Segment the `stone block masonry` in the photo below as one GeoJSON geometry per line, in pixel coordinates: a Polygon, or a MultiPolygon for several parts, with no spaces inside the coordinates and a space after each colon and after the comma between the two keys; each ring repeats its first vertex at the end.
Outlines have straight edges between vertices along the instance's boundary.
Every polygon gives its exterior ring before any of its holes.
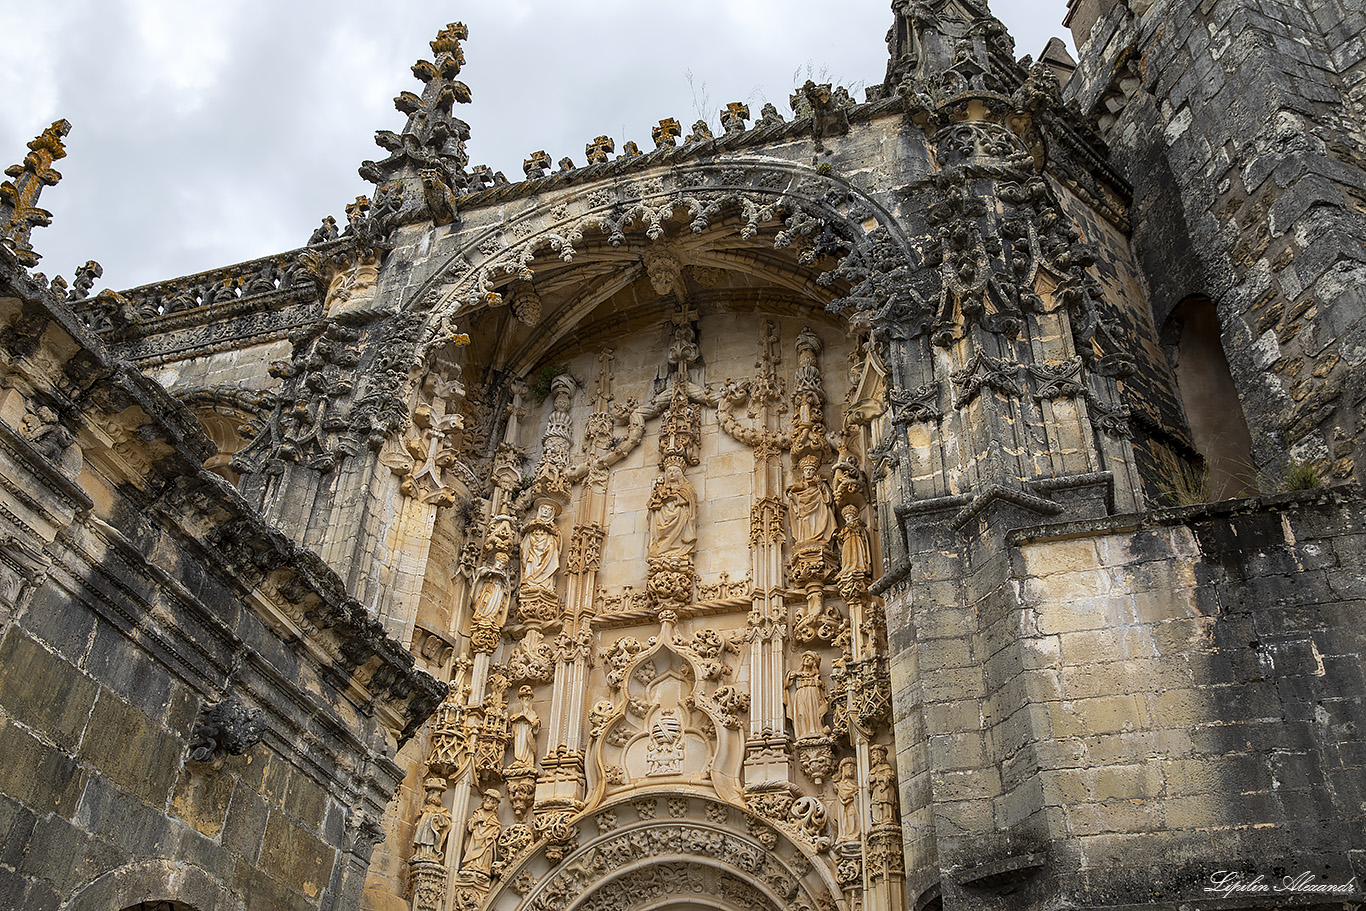
{"type": "Polygon", "coordinates": [[[1363,459],[1366,341],[1366,220],[1363,73],[1366,68],[1366,17],[1359,5],[1328,0],[1232,0],[1216,3],[1174,0],[1160,4],[1078,2],[1071,17],[1083,60],[1067,91],[1099,118],[1115,164],[1134,183],[1134,247],[1142,261],[1159,327],[1185,298],[1204,295],[1215,303],[1230,367],[1248,423],[1256,466],[1273,485],[1288,459],[1312,463],[1325,478],[1360,481],[1366,477],[1363,459]]]}
{"type": "Polygon", "coordinates": [[[52,294],[21,273],[8,250],[0,249],[0,341],[6,351],[0,389],[0,799],[0,908],[117,909],[170,900],[204,911],[248,908],[315,909],[357,904],[383,809],[403,775],[391,758],[439,699],[442,690],[344,596],[339,578],[253,517],[228,485],[198,466],[212,448],[166,393],[113,361],[52,294]]]}

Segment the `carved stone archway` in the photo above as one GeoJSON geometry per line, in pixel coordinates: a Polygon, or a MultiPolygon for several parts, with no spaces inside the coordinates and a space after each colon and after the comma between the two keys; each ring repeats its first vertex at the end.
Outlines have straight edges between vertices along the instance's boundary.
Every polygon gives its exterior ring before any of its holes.
{"type": "Polygon", "coordinates": [[[493,911],[602,911],[625,908],[653,911],[703,909],[722,911],[836,911],[842,907],[828,862],[792,835],[737,806],[729,805],[696,793],[655,791],[609,804],[568,823],[573,834],[556,842],[541,843],[529,854],[513,859],[483,906],[493,911]]]}
{"type": "MultiPolygon", "coordinates": [[[[763,264],[750,258],[744,266],[781,286],[799,279],[792,289],[823,305],[834,294],[813,289],[838,277],[853,287],[849,301],[869,294],[879,274],[909,270],[918,258],[902,224],[880,202],[840,175],[819,171],[803,163],[761,156],[741,156],[722,164],[706,163],[647,171],[602,185],[579,187],[506,206],[502,220],[451,234],[432,251],[433,268],[407,299],[406,309],[429,312],[418,345],[419,356],[444,340],[454,322],[473,309],[499,304],[512,283],[534,281],[539,262],[576,262],[632,244],[665,242],[680,223],[691,236],[724,229],[746,240],[760,236],[775,249],[791,252],[801,267],[764,270],[763,264]],[[833,273],[810,267],[821,257],[833,257],[838,264],[833,273]]],[[[623,262],[605,287],[631,281],[644,267],[623,262]]]]}

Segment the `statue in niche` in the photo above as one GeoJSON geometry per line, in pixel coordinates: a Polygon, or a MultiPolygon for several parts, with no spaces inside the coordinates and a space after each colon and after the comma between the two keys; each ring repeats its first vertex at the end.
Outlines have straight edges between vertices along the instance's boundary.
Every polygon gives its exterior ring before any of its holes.
{"type": "Polygon", "coordinates": [[[555,576],[560,566],[561,536],[555,522],[555,506],[549,502],[542,502],[538,507],[535,519],[531,522],[521,544],[521,588],[548,592],[553,598],[555,589],[555,576]]]}
{"type": "Polygon", "coordinates": [[[445,847],[451,826],[451,817],[449,811],[442,805],[442,798],[445,788],[445,782],[439,778],[428,778],[424,784],[426,796],[416,827],[413,841],[414,849],[412,859],[416,861],[440,861],[444,859],[445,847]]]}
{"type": "Polygon", "coordinates": [[[484,565],[476,572],[473,616],[472,620],[475,625],[501,629],[506,619],[508,608],[507,588],[508,590],[507,554],[500,550],[495,552],[494,561],[491,565],[484,565]]]}
{"type": "Polygon", "coordinates": [[[696,548],[697,495],[693,487],[684,477],[682,469],[678,464],[671,462],[665,465],[663,475],[655,480],[648,505],[650,540],[647,554],[650,559],[690,559],[696,548]]]}
{"type": "Polygon", "coordinates": [[[859,514],[859,509],[852,505],[845,505],[841,511],[845,524],[838,534],[840,542],[841,574],[851,576],[862,576],[871,573],[871,560],[867,529],[859,514]]]}
{"type": "Polygon", "coordinates": [[[841,760],[834,784],[835,793],[839,801],[837,824],[837,842],[845,842],[858,841],[861,836],[861,829],[857,801],[859,790],[856,762],[851,756],[841,760]]]}
{"type": "Polygon", "coordinates": [[[786,491],[791,511],[791,531],[794,543],[794,549],[798,551],[823,548],[835,532],[836,522],[833,508],[834,498],[829,484],[817,474],[820,462],[819,457],[809,456],[802,459],[800,464],[801,478],[788,487],[786,491]]]}
{"type": "Polygon", "coordinates": [[[870,760],[869,781],[871,828],[886,825],[897,825],[899,821],[897,810],[898,799],[895,769],[887,762],[887,747],[882,744],[872,744],[870,748],[870,760]]]}
{"type": "Polygon", "coordinates": [[[491,788],[484,791],[481,806],[471,814],[466,826],[469,838],[461,863],[460,872],[474,872],[489,876],[494,865],[497,842],[502,830],[497,811],[501,800],[500,791],[491,788]]]}
{"type": "Polygon", "coordinates": [[[801,740],[827,737],[830,728],[822,723],[830,705],[826,685],[821,675],[819,654],[808,650],[802,655],[800,668],[787,674],[786,687],[790,691],[789,706],[789,716],[793,722],[796,739],[801,740]]]}
{"type": "Polygon", "coordinates": [[[534,695],[532,687],[525,685],[519,688],[520,705],[518,711],[509,717],[513,741],[513,768],[534,768],[536,749],[536,737],[541,725],[539,715],[535,712],[532,702],[534,695]]]}

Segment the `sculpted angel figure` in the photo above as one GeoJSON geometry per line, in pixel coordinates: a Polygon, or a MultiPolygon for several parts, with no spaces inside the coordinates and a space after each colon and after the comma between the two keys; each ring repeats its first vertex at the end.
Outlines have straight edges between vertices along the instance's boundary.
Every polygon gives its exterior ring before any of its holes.
{"type": "Polygon", "coordinates": [[[554,506],[550,503],[542,503],[538,508],[536,516],[521,544],[521,587],[548,591],[553,594],[555,587],[555,575],[560,566],[561,536],[554,522],[554,506]]]}
{"type": "Polygon", "coordinates": [[[796,551],[824,546],[831,538],[837,526],[833,506],[834,498],[829,483],[818,476],[819,459],[811,456],[802,459],[800,465],[801,477],[786,489],[791,511],[791,530],[796,551]]]}
{"type": "Polygon", "coordinates": [[[786,688],[790,693],[788,706],[789,716],[793,722],[796,739],[819,738],[829,735],[829,727],[822,723],[829,706],[828,692],[820,671],[820,657],[814,652],[808,651],[803,654],[799,669],[788,673],[786,680],[786,688]]]}
{"type": "Polygon", "coordinates": [[[694,488],[684,477],[681,466],[671,462],[665,466],[663,475],[655,480],[648,505],[650,538],[647,554],[649,558],[684,558],[692,556],[696,548],[697,497],[694,488]]]}

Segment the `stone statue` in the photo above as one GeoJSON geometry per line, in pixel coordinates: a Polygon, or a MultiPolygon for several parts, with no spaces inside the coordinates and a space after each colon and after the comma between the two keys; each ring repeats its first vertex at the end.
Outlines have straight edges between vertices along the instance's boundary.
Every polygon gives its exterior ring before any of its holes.
{"type": "Polygon", "coordinates": [[[500,791],[491,788],[484,791],[481,807],[471,814],[466,826],[469,836],[460,868],[461,872],[474,872],[489,876],[494,865],[497,842],[502,830],[497,811],[501,800],[500,791]]]}
{"type": "Polygon", "coordinates": [[[555,524],[555,506],[550,503],[541,503],[536,515],[521,543],[521,588],[548,591],[553,596],[555,588],[555,575],[560,566],[561,536],[555,524]]]}
{"type": "Polygon", "coordinates": [[[532,702],[534,694],[532,687],[525,685],[519,688],[520,707],[509,719],[513,740],[513,768],[531,768],[535,766],[536,750],[536,737],[541,725],[539,715],[535,712],[532,702]]]}
{"type": "Polygon", "coordinates": [[[821,675],[819,655],[811,650],[802,655],[800,668],[787,674],[786,685],[790,692],[789,715],[793,722],[796,739],[822,738],[829,734],[829,727],[823,724],[824,717],[829,707],[827,688],[821,675]]]}
{"type": "Polygon", "coordinates": [[[858,841],[862,835],[857,802],[859,790],[856,762],[851,756],[841,760],[834,782],[835,793],[839,801],[836,842],[847,842],[858,841]]]}
{"type": "Polygon", "coordinates": [[[663,476],[655,480],[648,505],[650,539],[647,553],[649,558],[689,558],[695,553],[696,545],[697,496],[693,486],[684,478],[682,468],[673,462],[665,466],[663,476]]]}
{"type": "Polygon", "coordinates": [[[845,505],[841,511],[845,524],[839,533],[840,545],[841,573],[851,575],[865,575],[871,572],[871,561],[867,530],[859,514],[859,509],[852,505],[845,505]]]}
{"type": "Polygon", "coordinates": [[[831,538],[836,528],[833,493],[828,482],[818,476],[819,458],[810,456],[802,459],[800,464],[801,478],[786,488],[791,510],[791,531],[796,551],[823,547],[831,538]]]}
{"type": "Polygon", "coordinates": [[[430,860],[439,861],[444,859],[445,847],[451,826],[451,817],[449,811],[442,805],[442,798],[445,788],[445,782],[439,778],[428,778],[424,784],[426,795],[417,823],[413,840],[414,851],[412,859],[416,861],[430,860]]]}
{"type": "Polygon", "coordinates": [[[476,573],[472,620],[475,625],[492,627],[501,629],[506,619],[508,608],[508,589],[507,554],[500,550],[495,552],[494,561],[491,565],[482,566],[476,573]]]}
{"type": "Polygon", "coordinates": [[[900,824],[897,809],[898,799],[895,769],[887,762],[887,747],[882,744],[872,744],[870,748],[870,762],[869,779],[871,827],[900,824]]]}

